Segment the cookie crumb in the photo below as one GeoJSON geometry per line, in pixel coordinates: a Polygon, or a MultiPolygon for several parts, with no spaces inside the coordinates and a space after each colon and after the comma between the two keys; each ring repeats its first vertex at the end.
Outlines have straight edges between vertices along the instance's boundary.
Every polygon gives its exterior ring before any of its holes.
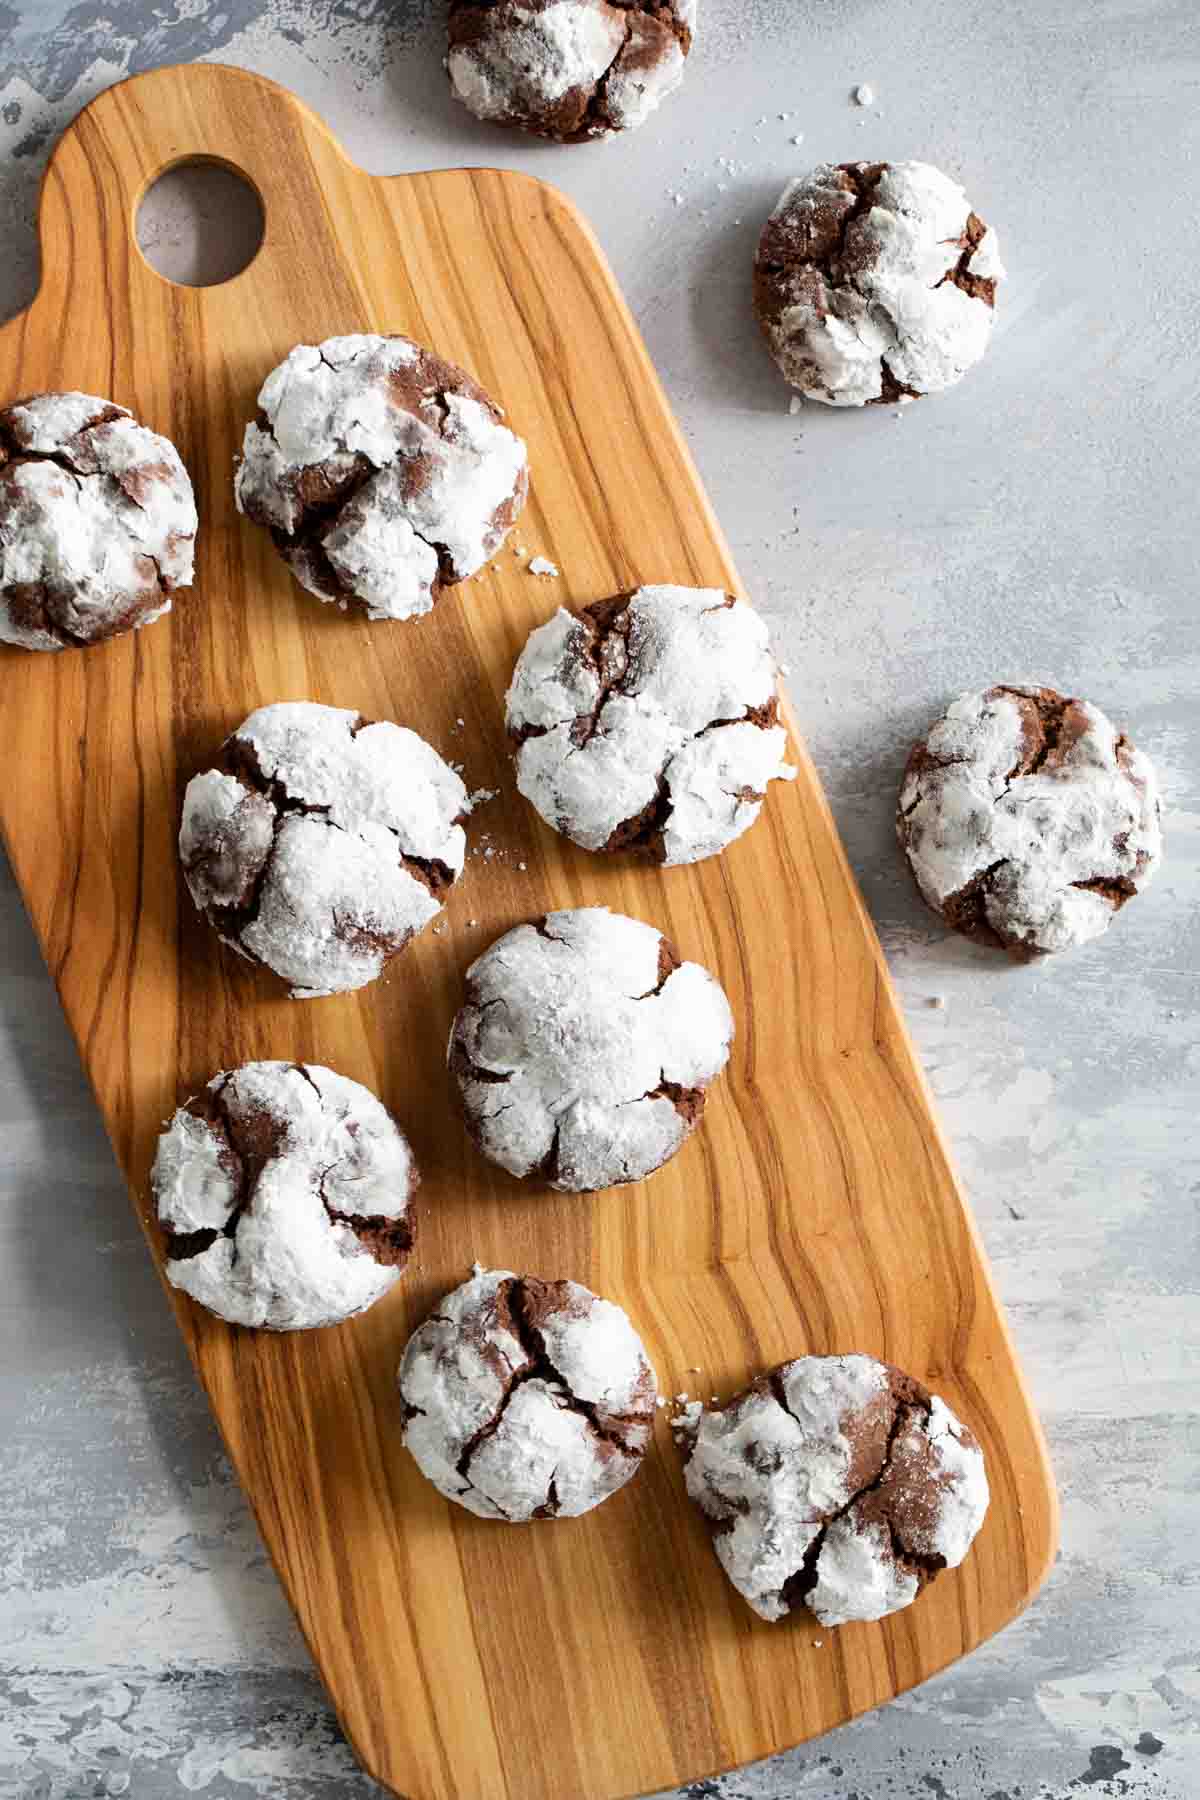
{"type": "Polygon", "coordinates": [[[469,793],[468,798],[468,810],[473,811],[478,807],[488,803],[498,797],[500,790],[480,788],[469,793]]]}
{"type": "Polygon", "coordinates": [[[560,570],[553,562],[542,556],[537,556],[532,559],[529,565],[530,573],[537,576],[556,578],[560,577],[560,570]]]}
{"type": "Polygon", "coordinates": [[[873,105],[875,98],[874,89],[867,83],[859,83],[853,91],[853,100],[860,107],[869,107],[873,105]]]}
{"type": "Polygon", "coordinates": [[[928,1001],[928,1005],[931,1009],[938,1010],[945,1010],[947,1005],[945,997],[941,995],[934,995],[929,997],[928,1001]]]}
{"type": "Polygon", "coordinates": [[[518,864],[518,870],[525,873],[527,869],[527,865],[525,861],[520,861],[518,864]]]}
{"type": "Polygon", "coordinates": [[[799,147],[804,143],[804,133],[799,133],[792,136],[791,141],[792,145],[799,147]]]}

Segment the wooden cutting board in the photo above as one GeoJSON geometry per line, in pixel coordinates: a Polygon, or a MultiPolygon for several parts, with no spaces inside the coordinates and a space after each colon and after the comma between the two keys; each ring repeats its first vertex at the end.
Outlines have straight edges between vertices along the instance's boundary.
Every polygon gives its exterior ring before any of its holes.
{"type": "Polygon", "coordinates": [[[1055,1550],[1056,1501],[1040,1432],[872,930],[811,766],[797,738],[800,780],[774,788],[757,827],[718,860],[665,872],[587,855],[547,831],[514,792],[501,705],[518,647],[560,599],[579,606],[645,580],[739,587],[729,554],[639,337],[591,232],[560,193],[518,174],[480,170],[373,179],[352,165],[319,120],[287,92],[252,74],[205,64],[142,75],[106,92],[80,115],[54,151],[41,197],[42,290],[0,336],[0,394],[73,387],[116,399],[178,444],[195,480],[201,517],[197,582],[167,621],[89,652],[1,653],[8,777],[0,787],[4,839],[155,1257],[146,1181],[162,1119],[219,1068],[270,1056],[322,1062],[370,1085],[401,1119],[423,1168],[417,1262],[399,1291],[347,1327],[285,1337],[234,1331],[172,1293],[177,1317],[273,1559],[349,1738],[368,1769],[396,1793],[482,1800],[602,1800],[664,1788],[797,1744],[895,1696],[977,1646],[1025,1606],[1055,1550]],[[441,1499],[402,1450],[392,1377],[408,1332],[474,1261],[582,1281],[628,1308],[668,1393],[727,1394],[764,1365],[805,1352],[866,1350],[923,1376],[974,1426],[987,1452],[994,1503],[969,1560],[892,1621],[822,1632],[806,1615],[774,1627],[758,1621],[728,1585],[688,1504],[664,1417],[640,1478],[587,1518],[512,1529],[479,1521],[441,1499]],[[381,982],[356,995],[299,1003],[222,948],[194,913],[177,873],[175,837],[184,783],[254,706],[306,697],[410,724],[500,797],[472,821],[498,854],[470,856],[441,933],[427,932],[381,982]],[[417,624],[369,624],[317,603],[294,586],[264,533],[236,516],[230,473],[262,377],[295,343],[364,330],[405,332],[467,367],[504,405],[531,449],[532,500],[514,537],[561,567],[560,583],[532,578],[511,550],[417,624]],[[519,1186],[473,1153],[448,1094],[443,1053],[465,965],[501,931],[548,908],[601,902],[658,925],[725,984],[739,1024],[734,1056],[697,1136],[650,1182],[587,1199],[519,1186]],[[240,168],[263,196],[266,240],[246,271],[214,289],[174,287],[148,268],[131,235],[138,198],[165,166],[199,157],[240,168]]]}

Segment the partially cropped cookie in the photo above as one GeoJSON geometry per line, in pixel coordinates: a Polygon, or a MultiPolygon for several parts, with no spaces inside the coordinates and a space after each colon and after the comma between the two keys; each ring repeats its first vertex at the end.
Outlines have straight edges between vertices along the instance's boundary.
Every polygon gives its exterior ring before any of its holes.
{"type": "Polygon", "coordinates": [[[707,1088],[728,1060],[733,1033],[732,1013],[722,988],[702,966],[681,962],[673,946],[655,928],[602,907],[551,913],[537,923],[518,926],[496,941],[466,972],[466,999],[451,1029],[450,1060],[470,1134],[484,1154],[516,1177],[536,1179],[562,1191],[589,1191],[643,1179],[676,1153],[702,1117],[707,1088]]]}
{"type": "Polygon", "coordinates": [[[651,585],[590,607],[577,616],[563,610],[532,633],[516,666],[507,701],[507,727],[516,744],[518,787],[548,824],[588,850],[611,852],[633,849],[662,864],[689,863],[719,853],[757,819],[770,780],[795,776],[785,759],[788,739],[778,716],[776,673],[765,624],[754,610],[723,591],[651,585]]]}
{"type": "Polygon", "coordinates": [[[1046,688],[1005,685],[959,697],[912,750],[899,796],[898,837],[924,899],[955,931],[1023,958],[1068,949],[1102,935],[1118,910],[1150,881],[1161,859],[1160,804],[1153,765],[1093,705],[1046,688]]]}
{"type": "Polygon", "coordinates": [[[583,1514],[613,1494],[638,1472],[650,1435],[656,1400],[656,1379],[641,1341],[623,1310],[571,1280],[547,1281],[477,1268],[472,1278],[446,1297],[408,1342],[398,1373],[406,1445],[427,1478],[447,1497],[483,1518],[518,1522],[583,1514]]]}
{"type": "Polygon", "coordinates": [[[75,392],[54,392],[21,401],[0,410],[0,641],[44,652],[89,645],[135,629],[170,611],[173,593],[191,583],[197,517],[191,481],[175,447],[111,401],[75,392]]]}
{"type": "Polygon", "coordinates": [[[480,120],[521,129],[565,144],[586,141],[637,127],[681,84],[695,24],[696,0],[454,0],[450,10],[447,67],[453,92],[480,120]]]}
{"type": "Polygon", "coordinates": [[[441,911],[444,896],[463,869],[469,798],[459,777],[417,733],[389,722],[367,722],[354,712],[306,702],[277,704],[258,709],[220,748],[214,767],[192,778],[186,790],[179,843],[185,878],[196,906],[233,949],[279,974],[297,998],[329,994],[365,986],[441,911]]]}
{"type": "Polygon", "coordinates": [[[237,505],[248,517],[269,528],[278,549],[301,585],[321,600],[359,605],[370,619],[407,619],[429,612],[445,588],[471,577],[496,553],[525,502],[529,482],[525,444],[506,426],[502,411],[467,373],[403,336],[356,335],[296,347],[262,384],[256,419],[247,426],[236,484],[237,505]]]}
{"type": "Polygon", "coordinates": [[[406,1138],[370,1090],[324,1067],[258,1061],[219,1075],[177,1111],[159,1139],[151,1185],[166,1247],[166,1273],[172,1284],[232,1324],[289,1331],[335,1324],[368,1308],[397,1281],[412,1245],[411,1201],[418,1177],[406,1138]]]}
{"type": "Polygon", "coordinates": [[[824,1626],[881,1618],[908,1606],[941,1569],[962,1563],[983,1521],[989,1498],[983,1455],[974,1437],[941,1400],[904,1372],[866,1356],[806,1357],[780,1365],[758,1379],[727,1405],[706,1410],[696,1401],[676,1421],[688,1492],[711,1525],[715,1552],[735,1588],[762,1618],[774,1622],[805,1605],[824,1626]]]}
{"type": "Polygon", "coordinates": [[[928,163],[823,164],[788,185],[761,235],[755,267],[755,307],[775,362],[792,386],[812,400],[845,407],[917,397],[953,386],[985,353],[992,331],[996,287],[1004,274],[994,233],[973,210],[961,186],[928,163]]]}

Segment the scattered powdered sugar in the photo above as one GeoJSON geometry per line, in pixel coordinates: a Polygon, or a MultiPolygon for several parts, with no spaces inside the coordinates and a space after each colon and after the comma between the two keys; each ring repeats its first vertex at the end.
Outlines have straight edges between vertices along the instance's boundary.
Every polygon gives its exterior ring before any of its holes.
{"type": "Polygon", "coordinates": [[[734,1030],[727,997],[713,978],[697,964],[683,963],[663,975],[661,934],[651,926],[598,907],[548,914],[543,926],[521,925],[497,940],[467,971],[467,998],[451,1033],[450,1056],[472,1135],[485,1154],[517,1177],[539,1175],[562,1191],[586,1191],[642,1179],[674,1155],[693,1127],[707,1085],[726,1064],[734,1030]],[[668,1088],[684,1090],[680,1104],[668,1088]]]}
{"type": "Polygon", "coordinates": [[[481,1517],[515,1522],[585,1513],[623,1485],[638,1469],[656,1402],[654,1375],[637,1334],[621,1309],[574,1282],[542,1283],[504,1271],[484,1271],[477,1265],[470,1280],[451,1293],[408,1342],[397,1374],[405,1418],[405,1444],[426,1476],[443,1494],[481,1517]]]}
{"type": "Polygon", "coordinates": [[[984,918],[1003,941],[1040,952],[1056,952],[1088,941],[1106,931],[1115,909],[1102,884],[1134,893],[1155,874],[1162,848],[1157,782],[1147,757],[1118,737],[1108,717],[1086,702],[1069,701],[1073,722],[1060,732],[1047,764],[1023,774],[1028,710],[1039,688],[1013,686],[960,696],[924,740],[928,758],[913,758],[899,800],[898,832],[923,896],[939,912],[974,882],[984,881],[984,918]]]}
{"type": "Polygon", "coordinates": [[[536,556],[529,562],[529,570],[532,575],[556,578],[561,574],[559,568],[551,561],[543,556],[536,556]]]}
{"type": "Polygon", "coordinates": [[[174,445],[104,399],[70,391],[40,395],[0,412],[0,442],[18,461],[0,472],[0,640],[44,651],[97,640],[142,626],[170,610],[172,594],[192,581],[197,516],[191,482],[174,445]],[[31,606],[30,592],[42,598],[31,606]]]}
{"type": "Polygon", "coordinates": [[[235,488],[239,509],[284,535],[284,552],[301,584],[322,599],[358,598],[372,619],[413,617],[432,609],[440,582],[460,581],[475,573],[499,548],[525,492],[526,446],[476,394],[468,377],[405,338],[358,334],[295,347],[264,382],[257,400],[266,422],[248,424],[235,488]],[[333,519],[317,522],[320,557],[314,557],[302,535],[311,524],[310,511],[327,496],[342,501],[333,519]]]}
{"type": "MultiPolygon", "coordinates": [[[[962,187],[927,163],[911,161],[886,165],[873,183],[866,208],[847,217],[859,201],[837,166],[824,164],[786,187],[764,234],[766,260],[782,268],[771,283],[776,297],[763,322],[781,372],[806,394],[833,406],[856,406],[883,398],[885,369],[895,385],[922,394],[948,388],[985,354],[993,326],[992,285],[1004,276],[992,230],[972,248],[967,226],[975,217],[962,187]],[[828,267],[812,260],[807,247],[814,234],[826,243],[831,219],[845,220],[845,243],[828,267]],[[779,265],[790,238],[799,247],[794,263],[779,265]]],[[[863,180],[868,165],[856,165],[863,180]]]]}
{"type": "Polygon", "coordinates": [[[714,1550],[734,1585],[762,1618],[779,1620],[802,1600],[824,1625],[879,1618],[910,1603],[921,1588],[926,1562],[961,1563],[982,1522],[989,1501],[982,1452],[938,1397],[905,1400],[913,1385],[893,1390],[896,1373],[868,1356],[804,1357],[775,1369],[722,1408],[706,1411],[697,1402],[673,1423],[686,1460],[685,1477],[689,1495],[715,1525],[714,1550]],[[813,1583],[797,1598],[794,1580],[811,1566],[813,1583]]]}
{"type": "Polygon", "coordinates": [[[237,1325],[287,1330],[325,1326],[361,1312],[396,1283],[409,1238],[406,1217],[417,1176],[407,1141],[381,1103],[363,1086],[317,1065],[259,1062],[214,1077],[202,1098],[178,1110],[160,1138],[151,1180],[160,1222],[168,1234],[166,1272],[171,1283],[237,1325]],[[385,1220],[389,1229],[385,1260],[376,1260],[371,1235],[385,1220]]]}
{"type": "Polygon", "coordinates": [[[667,865],[692,862],[721,851],[754,823],[771,780],[792,778],[796,771],[785,762],[786,733],[775,717],[775,674],[765,622],[752,608],[716,590],[654,585],[637,590],[616,619],[600,627],[563,609],[532,633],[516,666],[507,699],[507,728],[521,742],[517,754],[518,787],[546,822],[586,849],[603,850],[638,841],[626,828],[655,808],[646,846],[667,865]],[[581,742],[580,723],[591,716],[592,724],[581,742]]]}
{"type": "Polygon", "coordinates": [[[222,758],[237,765],[237,774],[214,768],[192,779],[185,794],[179,850],[192,898],[233,946],[282,975],[299,997],[359,988],[378,976],[386,959],[441,912],[429,870],[437,870],[439,891],[462,873],[466,839],[460,822],[470,808],[463,782],[418,734],[389,722],[363,723],[355,712],[301,702],[270,705],[252,714],[223,749],[222,758]]]}

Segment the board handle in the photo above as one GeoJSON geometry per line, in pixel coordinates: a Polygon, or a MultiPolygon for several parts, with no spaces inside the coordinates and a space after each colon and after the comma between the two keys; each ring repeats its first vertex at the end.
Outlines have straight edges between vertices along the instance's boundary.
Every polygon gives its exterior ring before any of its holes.
{"type": "MultiPolygon", "coordinates": [[[[134,293],[142,284],[166,281],[146,261],[136,242],[136,213],[146,190],[165,172],[186,163],[218,164],[242,176],[257,192],[264,214],[264,239],[254,259],[285,249],[294,257],[297,239],[328,204],[314,169],[314,154],[326,165],[332,148],[348,171],[358,173],[324,123],[290,92],[262,76],[223,64],[175,65],[132,77],[102,92],[69,124],[52,153],[43,182],[39,211],[44,286],[62,285],[68,298],[73,282],[83,279],[127,282],[134,293]]],[[[197,297],[213,290],[188,288],[197,297]]]]}

